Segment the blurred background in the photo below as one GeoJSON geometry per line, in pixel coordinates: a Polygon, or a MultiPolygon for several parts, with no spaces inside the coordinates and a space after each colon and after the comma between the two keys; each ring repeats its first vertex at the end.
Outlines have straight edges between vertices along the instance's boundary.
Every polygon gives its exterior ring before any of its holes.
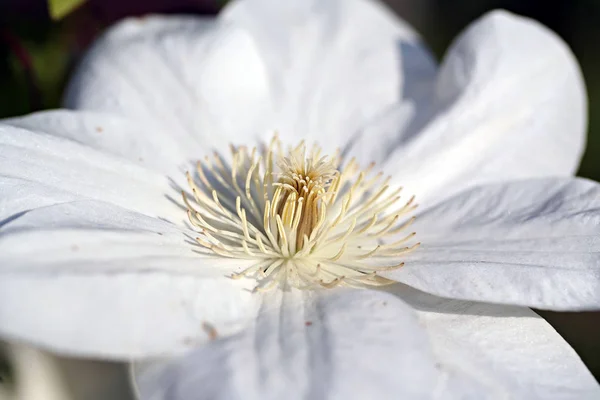
{"type": "MultiPolygon", "coordinates": [[[[222,0],[0,0],[0,118],[19,115],[42,109],[59,107],[63,87],[71,70],[84,50],[105,27],[122,17],[152,13],[179,13],[214,14],[226,3],[222,0]]],[[[556,32],[568,43],[580,62],[586,82],[589,96],[590,120],[587,150],[578,175],[600,181],[600,57],[600,0],[558,0],[551,2],[544,0],[387,0],[388,5],[420,32],[440,60],[451,40],[469,23],[491,9],[501,8],[536,19],[556,32]]],[[[600,313],[560,313],[539,311],[576,350],[599,381],[600,379],[600,313]]]]}

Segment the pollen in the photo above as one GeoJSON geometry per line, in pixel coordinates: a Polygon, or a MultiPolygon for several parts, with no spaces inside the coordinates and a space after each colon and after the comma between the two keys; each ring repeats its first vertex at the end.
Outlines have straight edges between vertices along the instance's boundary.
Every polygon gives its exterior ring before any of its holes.
{"type": "Polygon", "coordinates": [[[316,145],[308,147],[304,141],[284,152],[280,141],[276,136],[263,148],[231,147],[231,159],[229,163],[218,153],[198,163],[195,173],[186,173],[190,191],[182,193],[190,223],[198,230],[196,241],[202,251],[216,256],[253,261],[249,267],[230,276],[234,279],[248,278],[257,280],[256,291],[263,291],[278,287],[290,286],[302,289],[329,288],[340,286],[379,286],[395,282],[378,274],[400,268],[405,264],[401,260],[404,255],[415,250],[420,243],[413,243],[415,232],[406,233],[415,218],[409,216],[416,207],[413,196],[403,202],[400,195],[402,188],[393,188],[390,182],[391,178],[374,172],[374,163],[362,170],[354,158],[345,163],[339,151],[332,156],[323,155],[320,147],[316,145]]]}

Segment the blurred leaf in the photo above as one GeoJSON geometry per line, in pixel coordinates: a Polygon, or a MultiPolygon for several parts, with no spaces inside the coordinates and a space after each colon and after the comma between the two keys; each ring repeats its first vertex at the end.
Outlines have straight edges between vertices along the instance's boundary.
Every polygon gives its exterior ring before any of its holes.
{"type": "Polygon", "coordinates": [[[66,16],[75,9],[83,4],[87,0],[48,0],[48,7],[50,15],[53,20],[59,20],[66,16]]]}
{"type": "Polygon", "coordinates": [[[45,41],[41,43],[30,41],[25,42],[27,46],[32,63],[32,69],[35,74],[36,82],[39,88],[41,96],[42,108],[54,108],[59,106],[63,87],[66,79],[71,56],[69,53],[68,43],[65,42],[59,31],[49,31],[45,41]]]}

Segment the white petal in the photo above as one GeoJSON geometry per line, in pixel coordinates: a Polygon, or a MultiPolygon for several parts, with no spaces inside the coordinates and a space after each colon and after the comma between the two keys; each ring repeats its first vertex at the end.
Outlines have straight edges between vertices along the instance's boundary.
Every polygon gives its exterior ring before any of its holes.
{"type": "Polygon", "coordinates": [[[537,22],[502,11],[495,11],[474,22],[451,46],[442,64],[431,103],[433,116],[423,128],[415,132],[402,132],[400,139],[408,137],[412,139],[392,153],[389,142],[380,142],[378,151],[371,154],[375,160],[388,156],[386,168],[394,174],[394,178],[421,201],[448,196],[474,184],[512,179],[549,176],[568,176],[576,171],[583,148],[587,122],[585,88],[576,60],[566,45],[559,37],[537,22]]]}
{"type": "MultiPolygon", "coordinates": [[[[459,370],[466,367],[484,381],[494,381],[494,376],[485,376],[486,370],[475,370],[464,361],[473,360],[493,366],[498,370],[510,375],[518,386],[525,387],[532,393],[530,398],[551,399],[591,399],[600,397],[600,387],[574,351],[550,325],[530,309],[522,307],[494,305],[456,300],[448,300],[423,293],[403,285],[397,285],[390,290],[417,310],[419,317],[435,345],[437,355],[453,368],[459,370]]],[[[497,387],[499,398],[521,398],[510,393],[502,396],[503,388],[497,387]]]]}
{"type": "Polygon", "coordinates": [[[220,148],[227,140],[244,144],[256,135],[270,134],[276,129],[286,141],[297,141],[299,137],[318,140],[333,147],[344,145],[372,118],[382,113],[391,105],[401,101],[410,105],[432,90],[435,65],[411,28],[377,3],[361,0],[293,1],[249,0],[233,2],[225,9],[220,20],[212,21],[153,16],[148,18],[128,20],[111,29],[94,47],[80,67],[67,92],[66,106],[81,109],[107,111],[152,121],[179,142],[195,147],[199,142],[220,148]]]}
{"type": "MultiPolygon", "coordinates": [[[[442,348],[450,340],[443,337],[444,324],[423,313],[417,319],[409,307],[397,297],[377,291],[333,290],[328,292],[272,293],[267,296],[253,326],[238,335],[218,339],[183,358],[142,365],[137,374],[137,385],[143,398],[180,400],[233,398],[258,399],[315,399],[484,398],[494,395],[508,395],[512,398],[534,398],[538,384],[533,373],[521,380],[507,366],[516,367],[513,361],[534,364],[546,355],[535,352],[515,354],[513,349],[499,345],[489,354],[473,339],[463,347],[442,348]]],[[[552,356],[560,354],[568,357],[564,364],[577,367],[572,373],[572,382],[552,382],[553,387],[572,389],[576,393],[593,393],[593,378],[563,340],[546,324],[546,330],[535,330],[546,334],[538,340],[534,337],[527,339],[541,345],[538,350],[557,345],[560,351],[551,348],[552,356]],[[569,383],[584,382],[586,387],[571,387],[569,383]]],[[[481,324],[480,339],[489,336],[501,341],[485,324],[481,324]]],[[[527,345],[519,336],[511,336],[507,342],[527,345]]],[[[547,381],[544,377],[539,385],[543,387],[547,381]]],[[[464,338],[464,330],[455,336],[464,338]]],[[[556,364],[548,364],[550,373],[556,364]]],[[[547,372],[544,367],[535,370],[547,372]]]]}
{"type": "Polygon", "coordinates": [[[5,224],[0,232],[0,335],[9,339],[29,342],[61,353],[108,358],[126,359],[134,357],[177,353],[208,340],[210,336],[203,329],[203,323],[209,323],[223,333],[232,333],[244,325],[260,297],[251,293],[252,281],[234,281],[227,277],[232,271],[247,266],[243,261],[208,257],[194,251],[192,232],[187,232],[170,223],[127,211],[106,203],[80,200],[36,209],[25,213],[5,224]]]}
{"type": "Polygon", "coordinates": [[[253,325],[238,335],[217,340],[179,361],[152,368],[149,374],[142,374],[137,382],[143,398],[163,399],[220,398],[272,399],[279,398],[358,398],[366,396],[384,398],[394,388],[402,388],[398,394],[421,394],[430,392],[440,378],[429,352],[429,345],[409,307],[391,296],[376,292],[358,291],[337,291],[324,294],[294,291],[290,292],[276,291],[267,295],[253,325]],[[404,373],[410,385],[401,385],[399,379],[404,373]],[[395,374],[389,374],[393,367],[395,374]]]}
{"type": "Polygon", "coordinates": [[[143,19],[127,19],[109,30],[94,46],[82,63],[68,88],[65,103],[66,107],[115,113],[136,119],[148,121],[180,143],[196,148],[208,148],[256,133],[256,122],[262,115],[269,101],[268,83],[262,60],[258,57],[253,40],[246,32],[229,24],[198,18],[150,16],[143,19]]]}
{"type": "Polygon", "coordinates": [[[191,148],[177,142],[169,131],[148,124],[143,120],[132,121],[113,114],[80,111],[62,110],[55,110],[35,113],[22,117],[2,120],[3,124],[64,138],[112,155],[125,158],[135,164],[164,173],[181,174],[180,167],[190,159],[199,158],[198,152],[193,153],[191,148]]]}
{"type": "MultiPolygon", "coordinates": [[[[3,178],[0,183],[3,187],[3,194],[0,200],[0,220],[10,217],[9,211],[19,212],[31,208],[61,201],[69,201],[77,198],[101,200],[148,215],[167,219],[174,222],[185,219],[185,213],[178,204],[181,194],[173,177],[144,168],[137,163],[130,162],[118,156],[105,153],[65,138],[53,136],[39,131],[32,131],[7,125],[0,125],[0,174],[3,178]]],[[[82,131],[80,138],[85,141],[86,136],[82,131]]],[[[179,176],[183,178],[184,171],[179,176]]]]}
{"type": "Polygon", "coordinates": [[[433,294],[451,298],[530,306],[543,309],[574,310],[600,308],[600,184],[583,179],[558,178],[519,181],[505,184],[491,184],[466,191],[418,215],[414,228],[423,245],[405,258],[406,267],[385,275],[433,294]]]}
{"type": "Polygon", "coordinates": [[[401,102],[411,103],[431,89],[435,72],[435,64],[411,27],[377,2],[360,0],[297,0],[291,1],[252,0],[234,2],[224,10],[222,18],[249,30],[255,39],[261,54],[266,63],[271,80],[276,115],[274,120],[266,121],[284,137],[313,139],[328,147],[345,146],[368,121],[382,113],[393,104],[401,102]]]}

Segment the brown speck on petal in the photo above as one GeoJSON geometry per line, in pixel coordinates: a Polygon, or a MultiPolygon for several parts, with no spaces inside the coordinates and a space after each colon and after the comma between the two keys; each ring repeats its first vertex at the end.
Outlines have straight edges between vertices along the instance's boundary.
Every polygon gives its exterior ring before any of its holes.
{"type": "Polygon", "coordinates": [[[101,127],[96,127],[96,131],[98,132],[102,132],[103,130],[103,128],[101,127]]]}
{"type": "Polygon", "coordinates": [[[310,321],[306,321],[305,323],[305,327],[306,325],[307,327],[312,325],[313,323],[310,321]]]}
{"type": "Polygon", "coordinates": [[[218,333],[215,327],[209,323],[207,322],[203,322],[202,325],[203,330],[205,331],[211,341],[217,338],[218,337],[218,333]]]}

